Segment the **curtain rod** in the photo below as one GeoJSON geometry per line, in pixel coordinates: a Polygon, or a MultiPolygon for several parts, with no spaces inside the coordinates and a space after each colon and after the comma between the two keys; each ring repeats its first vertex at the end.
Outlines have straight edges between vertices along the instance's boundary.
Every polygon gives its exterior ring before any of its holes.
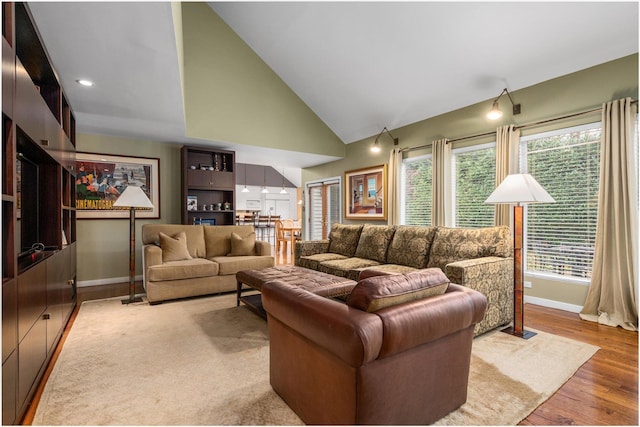
{"type": "MultiPolygon", "coordinates": [[[[529,123],[518,126],[514,126],[515,129],[521,129],[540,125],[576,117],[600,111],[602,111],[602,107],[592,109],[567,115],[557,117],[536,122],[529,123]]],[[[456,142],[469,139],[473,139],[496,134],[496,131],[492,131],[479,134],[476,134],[447,140],[447,143],[456,142]]],[[[431,142],[426,144],[418,146],[404,148],[399,151],[404,152],[416,150],[431,147],[433,143],[431,142]]],[[[638,100],[634,100],[630,102],[633,104],[638,102],[638,100]]]]}

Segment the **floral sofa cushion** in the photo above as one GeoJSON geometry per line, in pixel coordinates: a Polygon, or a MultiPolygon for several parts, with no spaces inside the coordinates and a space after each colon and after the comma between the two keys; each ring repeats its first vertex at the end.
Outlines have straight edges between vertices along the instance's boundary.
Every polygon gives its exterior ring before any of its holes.
{"type": "Polygon", "coordinates": [[[319,271],[325,273],[347,278],[356,281],[358,280],[360,269],[364,267],[368,267],[380,265],[379,262],[372,260],[355,257],[338,260],[333,260],[320,263],[319,267],[319,271]]]}
{"type": "Polygon", "coordinates": [[[419,269],[427,267],[429,254],[436,230],[436,227],[411,226],[397,226],[391,242],[387,251],[386,263],[395,264],[413,267],[419,269]]]}
{"type": "Polygon", "coordinates": [[[354,256],[358,243],[363,226],[362,225],[333,224],[329,237],[329,242],[330,240],[328,251],[334,253],[350,257],[354,256]]]}
{"type": "Polygon", "coordinates": [[[393,226],[365,224],[362,230],[355,253],[355,257],[377,261],[383,263],[386,261],[387,249],[394,235],[395,227],[393,226]]]}
{"type": "Polygon", "coordinates": [[[454,228],[438,227],[432,246],[427,267],[439,267],[446,272],[446,265],[454,261],[496,256],[504,258],[513,257],[513,245],[510,228],[506,226],[472,229],[466,228],[454,228]]]}
{"type": "Polygon", "coordinates": [[[328,253],[322,253],[306,256],[302,256],[299,260],[299,266],[310,269],[319,271],[319,266],[322,262],[334,260],[346,259],[346,256],[334,253],[326,252],[328,253]]]}

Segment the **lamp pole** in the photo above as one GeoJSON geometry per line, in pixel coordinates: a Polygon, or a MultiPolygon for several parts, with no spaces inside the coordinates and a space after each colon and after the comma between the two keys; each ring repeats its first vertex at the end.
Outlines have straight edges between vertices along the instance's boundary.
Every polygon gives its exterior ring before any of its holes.
{"type": "Polygon", "coordinates": [[[114,203],[113,207],[129,208],[130,214],[130,223],[129,238],[130,242],[129,249],[129,298],[121,302],[126,304],[143,301],[135,296],[135,208],[153,209],[153,205],[149,199],[140,187],[129,185],[114,203]]]}
{"type": "Polygon", "coordinates": [[[513,325],[502,331],[522,338],[528,339],[537,334],[536,333],[524,330],[524,297],[523,274],[523,260],[522,256],[523,238],[523,206],[519,203],[514,206],[514,305],[513,310],[514,316],[513,325]]]}
{"type": "Polygon", "coordinates": [[[130,231],[129,229],[130,237],[129,260],[130,263],[129,268],[129,299],[121,300],[122,304],[127,304],[137,302],[141,302],[142,300],[140,297],[136,298],[135,295],[135,207],[131,206],[130,209],[130,231]]]}
{"type": "Polygon", "coordinates": [[[513,326],[507,327],[502,331],[521,338],[528,339],[536,335],[536,333],[524,330],[524,272],[522,252],[523,244],[523,203],[554,203],[554,199],[550,196],[530,174],[509,174],[491,194],[484,203],[494,204],[514,204],[514,221],[513,225],[514,241],[514,267],[513,326]]]}

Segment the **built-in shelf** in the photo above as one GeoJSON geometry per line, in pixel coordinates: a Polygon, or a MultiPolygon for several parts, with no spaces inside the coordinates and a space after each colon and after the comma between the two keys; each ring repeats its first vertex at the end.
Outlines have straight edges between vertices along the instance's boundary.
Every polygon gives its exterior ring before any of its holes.
{"type": "Polygon", "coordinates": [[[202,223],[220,225],[231,225],[235,223],[235,152],[231,151],[184,146],[181,151],[182,163],[182,193],[183,199],[182,220],[183,224],[195,224],[202,223]]]}
{"type": "Polygon", "coordinates": [[[27,3],[6,3],[2,4],[3,19],[2,66],[2,295],[2,396],[3,424],[19,424],[28,406],[75,305],[76,246],[75,177],[75,121],[73,112],[33,22],[27,3]]]}

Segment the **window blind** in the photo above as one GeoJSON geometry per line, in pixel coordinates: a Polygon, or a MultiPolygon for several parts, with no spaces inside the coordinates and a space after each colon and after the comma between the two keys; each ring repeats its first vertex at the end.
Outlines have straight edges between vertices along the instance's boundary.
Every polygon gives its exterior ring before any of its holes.
{"type": "Polygon", "coordinates": [[[309,187],[309,235],[311,240],[318,240],[322,239],[322,224],[323,220],[322,207],[322,186],[315,187],[309,187]]]}
{"type": "Polygon", "coordinates": [[[572,128],[522,139],[520,149],[521,170],[532,175],[551,196],[555,199],[556,203],[527,205],[525,255],[527,272],[542,272],[580,278],[590,278],[591,274],[597,222],[601,134],[600,123],[587,126],[572,128]]]}
{"type": "Polygon", "coordinates": [[[452,150],[454,208],[454,221],[455,227],[477,228],[482,227],[489,227],[494,225],[494,206],[483,203],[495,189],[495,164],[495,143],[463,149],[456,149],[452,150]]]}
{"type": "Polygon", "coordinates": [[[413,225],[428,226],[432,224],[431,216],[432,206],[432,159],[431,155],[416,157],[403,160],[401,175],[401,223],[407,225],[413,225]]]}

